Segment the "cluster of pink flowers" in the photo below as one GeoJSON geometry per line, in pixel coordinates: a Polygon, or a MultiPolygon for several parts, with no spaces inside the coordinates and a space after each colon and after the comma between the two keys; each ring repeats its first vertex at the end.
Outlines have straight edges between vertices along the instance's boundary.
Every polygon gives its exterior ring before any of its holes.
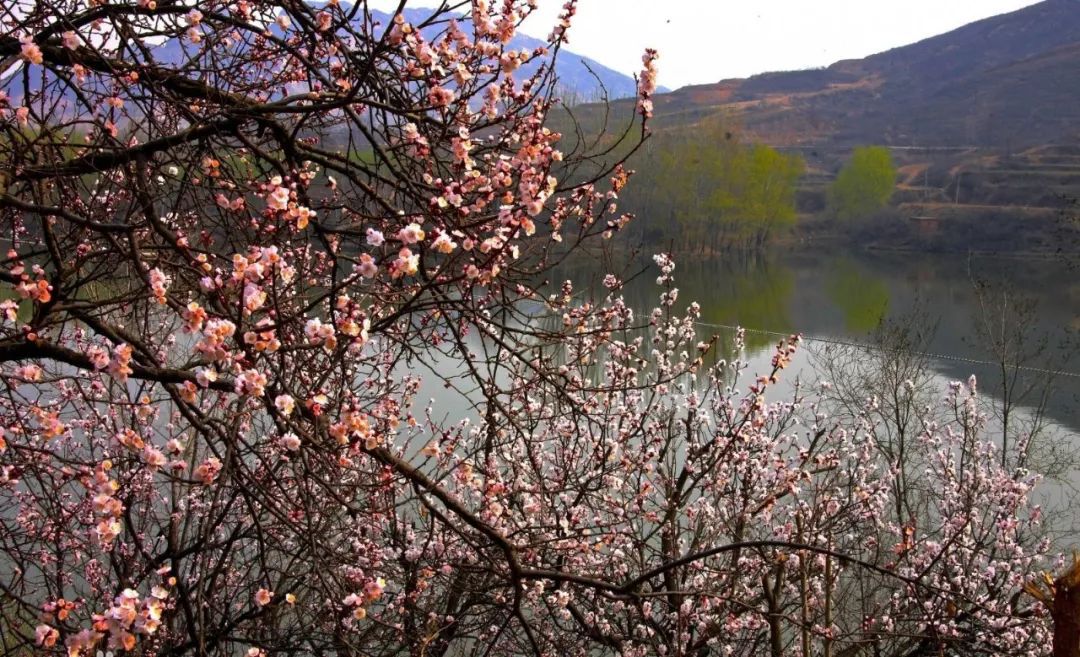
{"type": "Polygon", "coordinates": [[[44,278],[40,278],[35,281],[24,280],[15,286],[15,290],[21,298],[28,299],[32,299],[40,303],[48,303],[51,299],[52,286],[44,278]]]}
{"type": "Polygon", "coordinates": [[[337,343],[334,326],[330,324],[323,323],[319,318],[314,318],[307,321],[305,325],[304,332],[309,342],[313,344],[320,345],[327,351],[332,351],[336,349],[337,343]]]}
{"type": "Polygon", "coordinates": [[[361,594],[351,593],[343,599],[342,603],[347,609],[351,609],[351,614],[354,619],[359,620],[364,620],[367,616],[367,605],[379,599],[382,595],[386,585],[382,578],[376,578],[368,581],[365,585],[361,594]]]}
{"type": "Polygon", "coordinates": [[[43,65],[43,54],[40,48],[33,40],[31,36],[20,37],[20,55],[22,59],[32,64],[39,65],[43,65]]]}
{"type": "Polygon", "coordinates": [[[419,265],[419,254],[415,254],[408,248],[402,248],[398,253],[397,257],[392,261],[389,268],[392,279],[396,279],[406,276],[413,276],[418,273],[419,265]]]}
{"type": "Polygon", "coordinates": [[[225,361],[229,356],[229,341],[236,332],[236,326],[232,321],[221,318],[215,318],[207,321],[202,331],[202,338],[196,345],[196,349],[211,361],[225,361]]]}
{"type": "MultiPolygon", "coordinates": [[[[82,657],[91,655],[104,638],[109,637],[105,647],[111,650],[134,650],[138,635],[153,636],[159,629],[169,596],[168,589],[155,585],[150,596],[143,599],[136,590],[126,589],[116,596],[110,608],[103,613],[94,615],[93,630],[85,629],[69,637],[66,642],[67,654],[71,657],[82,657]]],[[[48,647],[54,644],[60,635],[55,629],[47,625],[41,625],[37,629],[38,645],[48,647]]]]}
{"type": "Polygon", "coordinates": [[[108,475],[112,467],[111,461],[105,461],[97,466],[93,475],[91,489],[94,494],[93,501],[94,514],[100,519],[95,529],[97,540],[103,545],[111,545],[119,535],[122,530],[121,517],[123,510],[123,504],[115,496],[119,489],[119,483],[108,475]]]}
{"type": "Polygon", "coordinates": [[[155,267],[149,271],[149,278],[151,286],[151,291],[154,298],[159,304],[163,305],[167,302],[166,295],[170,282],[169,277],[161,270],[155,267]]]}
{"type": "Polygon", "coordinates": [[[645,118],[651,118],[653,111],[653,99],[657,86],[657,74],[656,61],[658,57],[657,51],[648,48],[642,59],[644,66],[639,76],[638,87],[638,110],[645,118]]]}
{"type": "MultiPolygon", "coordinates": [[[[914,444],[927,519],[896,515],[899,465],[888,460],[871,416],[833,417],[826,402],[803,394],[784,400],[775,386],[797,351],[796,335],[777,344],[769,371],[747,377],[741,333],[718,359],[699,331],[700,306],[682,304],[670,256],[659,255],[658,308],[639,318],[613,274],[590,296],[572,284],[534,290],[545,266],[580,239],[612,235],[629,220],[616,206],[631,173],[617,165],[576,186],[551,127],[550,68],[529,66],[548,51],[508,47],[534,2],[473,0],[471,16],[413,25],[400,14],[386,27],[351,18],[344,3],[282,6],[245,1],[185,6],[147,22],[152,3],[108,5],[93,33],[150,25],[181,43],[179,64],[94,36],[59,5],[25,18],[48,42],[21,41],[23,65],[55,57],[71,76],[23,95],[27,107],[55,107],[70,79],[95,106],[42,117],[50,130],[10,130],[0,156],[33,152],[49,166],[10,166],[9,193],[40,193],[45,212],[1,210],[13,246],[4,265],[13,299],[1,303],[3,339],[18,357],[5,362],[0,410],[0,507],[12,510],[0,527],[0,556],[20,562],[16,611],[41,623],[23,642],[83,657],[99,649],[168,653],[196,637],[212,637],[221,653],[259,655],[332,652],[355,641],[363,652],[460,652],[464,642],[502,654],[553,650],[582,655],[610,646],[622,655],[748,654],[779,621],[781,640],[858,645],[895,635],[1022,653],[1045,639],[1045,624],[1023,622],[1008,600],[1046,551],[1026,538],[1039,526],[1028,501],[1037,479],[1002,467],[993,446],[981,441],[973,384],[957,386],[948,400],[953,419],[928,422],[914,444]],[[830,612],[831,601],[857,584],[874,592],[858,601],[870,620],[830,612]],[[463,418],[430,401],[432,378],[467,401],[463,418]],[[333,138],[362,134],[372,159],[338,151],[333,138]],[[33,243],[38,234],[56,237],[61,254],[33,243]]],[[[657,54],[645,53],[635,122],[652,114],[657,54]]],[[[551,45],[564,41],[577,4],[565,3],[551,45]]],[[[26,107],[0,121],[29,121],[26,107]]]]}
{"type": "Polygon", "coordinates": [[[223,466],[219,459],[215,457],[209,457],[195,468],[193,475],[198,481],[205,485],[210,485],[215,481],[223,466]]]}
{"type": "Polygon", "coordinates": [[[262,397],[265,393],[265,389],[268,382],[267,376],[263,373],[257,370],[249,370],[241,371],[236,377],[234,387],[237,394],[258,397],[262,397]]]}
{"type": "Polygon", "coordinates": [[[132,347],[126,343],[117,345],[113,350],[112,355],[105,368],[107,372],[123,383],[133,372],[130,366],[134,351],[132,347]]]}

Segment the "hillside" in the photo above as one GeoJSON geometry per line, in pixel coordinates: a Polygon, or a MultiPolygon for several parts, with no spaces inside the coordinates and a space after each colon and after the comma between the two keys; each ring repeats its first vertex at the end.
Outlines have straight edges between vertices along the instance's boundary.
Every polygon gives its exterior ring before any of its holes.
{"type": "Polygon", "coordinates": [[[940,36],[858,60],[840,61],[825,69],[774,73],[685,88],[657,99],[658,114],[692,119],[703,114],[721,110],[738,113],[745,130],[762,141],[781,146],[808,144],[845,147],[860,143],[877,143],[895,146],[970,146],[1019,149],[1049,143],[1072,143],[1080,139],[1080,85],[1075,84],[1075,72],[1080,69],[1080,2],[1076,0],[1049,0],[1018,11],[980,21],[940,36]]]}
{"type": "Polygon", "coordinates": [[[892,223],[878,225],[866,240],[882,247],[955,250],[1074,251],[1080,248],[1077,225],[1062,217],[1068,200],[1080,197],[1080,0],[1048,0],[1015,12],[979,21],[945,34],[858,60],[840,61],[824,69],[779,72],[688,87],[655,98],[657,132],[695,130],[714,117],[729,124],[741,138],[801,154],[808,165],[798,193],[799,213],[817,221],[801,222],[805,236],[825,231],[847,236],[849,230],[823,222],[827,188],[855,145],[876,144],[889,146],[900,170],[892,223]]]}
{"type": "MultiPolygon", "coordinates": [[[[632,77],[614,70],[594,60],[567,50],[562,50],[556,60],[556,74],[559,80],[560,93],[584,102],[600,100],[604,91],[610,99],[633,97],[636,92],[636,82],[632,77]]],[[[525,49],[534,50],[548,45],[543,40],[519,33],[509,42],[509,47],[516,50],[525,49]]],[[[406,8],[403,14],[409,22],[419,25],[431,16],[433,9],[419,8],[406,8]]],[[[392,15],[378,11],[371,11],[372,17],[384,25],[389,25],[392,15]]],[[[539,63],[524,66],[519,76],[523,78],[535,71],[539,63]]],[[[446,25],[437,25],[424,32],[428,36],[434,36],[446,25]]]]}
{"type": "MultiPolygon", "coordinates": [[[[605,98],[616,99],[633,97],[636,93],[636,82],[633,77],[614,70],[594,60],[564,49],[560,51],[555,61],[555,71],[558,78],[558,94],[569,103],[593,102],[605,98]]],[[[178,65],[198,56],[199,47],[173,39],[154,45],[151,52],[158,62],[178,65]]],[[[22,104],[21,77],[13,74],[19,67],[12,67],[0,76],[0,90],[8,94],[13,104],[22,104]]],[[[516,50],[527,49],[531,51],[547,45],[545,41],[520,33],[509,42],[509,47],[516,50]]],[[[416,25],[427,23],[435,9],[409,7],[403,13],[407,21],[416,25]]],[[[521,80],[534,73],[541,64],[550,61],[550,56],[528,63],[515,75],[521,80]]],[[[392,15],[372,9],[370,19],[380,24],[377,34],[392,22],[392,15]]],[[[447,26],[447,20],[443,19],[428,26],[422,32],[430,39],[437,37],[447,26]]],[[[31,80],[31,90],[40,88],[42,81],[31,80]]],[[[67,94],[74,106],[74,92],[67,94]]],[[[46,76],[46,82],[53,82],[51,76],[46,76]]]]}

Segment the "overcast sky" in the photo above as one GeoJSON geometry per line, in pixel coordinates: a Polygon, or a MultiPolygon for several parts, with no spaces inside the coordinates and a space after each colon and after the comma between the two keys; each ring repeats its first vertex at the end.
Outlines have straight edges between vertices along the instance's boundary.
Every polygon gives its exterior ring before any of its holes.
{"type": "MultiPolygon", "coordinates": [[[[789,0],[580,0],[577,18],[570,34],[570,49],[623,72],[633,73],[640,69],[640,54],[646,46],[660,50],[660,84],[671,88],[770,71],[821,67],[841,59],[858,58],[948,31],[973,21],[1035,4],[1034,0],[789,0]]],[[[540,10],[529,21],[524,31],[541,38],[547,35],[563,0],[539,0],[540,10]]],[[[386,10],[397,7],[397,0],[368,0],[371,7],[386,10]]],[[[409,7],[433,6],[432,0],[409,0],[409,7]]]]}

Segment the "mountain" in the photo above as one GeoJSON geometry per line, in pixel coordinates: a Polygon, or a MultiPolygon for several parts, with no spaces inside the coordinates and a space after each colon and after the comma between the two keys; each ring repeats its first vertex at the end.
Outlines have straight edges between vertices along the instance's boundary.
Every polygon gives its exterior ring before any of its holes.
{"type": "MultiPolygon", "coordinates": [[[[614,70],[590,58],[562,49],[556,60],[559,94],[579,102],[590,102],[602,99],[605,92],[609,99],[629,98],[636,95],[636,82],[633,77],[614,70]]],[[[531,50],[547,46],[546,42],[519,32],[508,45],[511,49],[520,50],[524,48],[531,50]]],[[[402,12],[406,21],[416,25],[422,24],[436,10],[423,8],[407,8],[402,12]]],[[[516,77],[523,79],[537,70],[539,61],[522,67],[516,77]]],[[[393,18],[390,14],[373,10],[372,18],[387,26],[393,18]]],[[[424,35],[430,38],[436,35],[445,27],[444,23],[423,31],[424,35]]]]}
{"type": "MultiPolygon", "coordinates": [[[[588,102],[601,100],[605,89],[608,99],[632,98],[636,93],[636,82],[633,77],[614,70],[594,60],[563,49],[555,60],[559,94],[578,102],[588,102]]],[[[402,13],[406,21],[417,26],[425,24],[437,10],[430,8],[417,8],[407,7],[402,13]]],[[[548,45],[543,41],[519,32],[507,46],[515,50],[527,49],[531,51],[548,45]]],[[[430,41],[436,38],[446,29],[450,14],[444,14],[436,21],[420,31],[430,41]]],[[[178,61],[183,59],[176,42],[167,42],[158,48],[158,57],[165,61],[178,61]]],[[[393,14],[376,10],[370,10],[371,19],[380,25],[373,34],[378,35],[392,23],[393,14]]],[[[523,79],[536,72],[542,61],[548,61],[549,57],[534,61],[522,67],[516,74],[517,79],[523,79]]],[[[339,2],[345,12],[349,11],[347,2],[339,2]]],[[[323,6],[318,2],[310,2],[316,6],[323,6]]],[[[461,20],[468,21],[468,17],[463,15],[461,20]]],[[[464,29],[468,34],[469,28],[465,25],[464,29]]]]}
{"type": "Polygon", "coordinates": [[[814,144],[844,147],[859,143],[876,143],[896,146],[941,147],[969,146],[1014,148],[1080,140],[1080,85],[1076,84],[1076,73],[1080,68],[1080,0],[1048,0],[1015,12],[978,21],[948,33],[862,59],[838,62],[824,69],[773,73],[684,88],[656,99],[659,121],[678,124],[720,111],[737,115],[743,127],[757,138],[778,145],[814,144]]]}
{"type": "MultiPolygon", "coordinates": [[[[555,70],[558,79],[557,94],[570,104],[602,100],[605,95],[611,100],[636,96],[636,82],[633,77],[614,70],[592,59],[577,54],[563,48],[556,59],[555,70]]],[[[185,50],[191,46],[173,39],[154,46],[154,56],[160,62],[173,64],[185,61],[188,57],[185,50]]],[[[15,104],[22,103],[19,76],[13,75],[14,68],[0,76],[0,90],[9,94],[15,104]]],[[[527,49],[531,51],[547,45],[544,41],[518,32],[507,46],[516,50],[527,49]]],[[[407,8],[402,12],[406,20],[416,25],[424,23],[435,10],[422,8],[407,8]]],[[[541,60],[535,60],[521,68],[515,77],[523,79],[535,72],[541,64],[541,60]]],[[[422,31],[427,38],[434,38],[445,29],[447,23],[445,19],[422,31]]],[[[371,10],[372,19],[385,27],[392,22],[392,14],[371,10]]],[[[69,94],[70,100],[74,102],[74,94],[69,94]]],[[[542,61],[550,61],[550,57],[545,57],[542,61]]],[[[39,88],[36,83],[31,88],[39,88]]]]}
{"type": "MultiPolygon", "coordinates": [[[[812,239],[828,236],[887,248],[957,251],[1055,252],[1080,250],[1080,222],[1069,199],[1080,199],[1080,0],[1048,0],[1017,11],[985,19],[932,38],[860,59],[841,61],[822,69],[770,73],[684,88],[655,97],[654,131],[660,139],[668,131],[695,133],[703,121],[720,120],[742,139],[801,153],[807,166],[797,194],[801,237],[812,239]],[[855,146],[870,144],[889,146],[899,174],[888,221],[868,223],[862,236],[852,237],[852,229],[830,222],[827,209],[828,188],[855,146]]],[[[624,115],[632,111],[630,102],[615,104],[624,115]]]]}

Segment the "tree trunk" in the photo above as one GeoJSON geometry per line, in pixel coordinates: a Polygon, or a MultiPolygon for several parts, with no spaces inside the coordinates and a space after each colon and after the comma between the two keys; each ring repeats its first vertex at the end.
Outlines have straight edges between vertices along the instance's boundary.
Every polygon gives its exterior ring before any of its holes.
{"type": "Polygon", "coordinates": [[[1054,625],[1053,648],[1052,653],[1053,657],[1080,657],[1080,557],[1074,557],[1073,565],[1068,571],[1053,581],[1048,574],[1042,575],[1046,588],[1037,580],[1026,584],[1024,588],[1027,593],[1041,602],[1048,608],[1054,625]]]}
{"type": "Polygon", "coordinates": [[[1071,571],[1055,581],[1055,595],[1050,608],[1054,624],[1053,657],[1080,657],[1080,569],[1074,567],[1071,571]]]}

